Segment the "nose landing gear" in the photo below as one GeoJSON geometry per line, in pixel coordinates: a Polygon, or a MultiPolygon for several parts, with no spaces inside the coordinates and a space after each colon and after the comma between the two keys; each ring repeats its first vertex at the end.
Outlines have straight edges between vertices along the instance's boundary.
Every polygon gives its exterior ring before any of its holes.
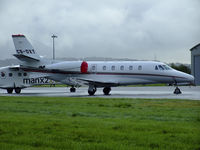
{"type": "Polygon", "coordinates": [[[76,92],[76,88],[75,87],[71,87],[70,90],[71,94],[72,93],[76,92]]]}
{"type": "Polygon", "coordinates": [[[182,93],[180,89],[179,89],[177,85],[177,82],[174,78],[174,86],[176,86],[175,91],[174,89],[174,94],[181,94],[182,93]]]}
{"type": "Polygon", "coordinates": [[[176,88],[174,91],[174,94],[181,94],[182,93],[180,89],[177,87],[176,88]]]}

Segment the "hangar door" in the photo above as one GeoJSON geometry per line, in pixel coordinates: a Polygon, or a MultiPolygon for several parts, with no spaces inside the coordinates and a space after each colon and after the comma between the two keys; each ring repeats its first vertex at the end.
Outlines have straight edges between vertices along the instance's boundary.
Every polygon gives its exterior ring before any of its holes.
{"type": "Polygon", "coordinates": [[[200,85],[200,56],[194,56],[194,69],[195,83],[196,85],[200,85]]]}

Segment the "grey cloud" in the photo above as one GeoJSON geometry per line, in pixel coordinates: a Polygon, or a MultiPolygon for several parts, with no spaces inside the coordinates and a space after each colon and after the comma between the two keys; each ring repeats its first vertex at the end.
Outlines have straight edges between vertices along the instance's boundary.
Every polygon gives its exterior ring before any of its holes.
{"type": "Polygon", "coordinates": [[[173,62],[177,61],[186,63],[190,63],[190,56],[189,49],[200,41],[200,14],[199,7],[200,5],[198,0],[184,0],[180,1],[168,0],[159,1],[155,0],[123,0],[101,0],[68,0],[62,1],[50,0],[0,0],[0,16],[1,20],[0,51],[8,50],[5,55],[0,57],[0,59],[10,58],[12,53],[14,53],[14,49],[11,37],[12,34],[20,33],[25,34],[38,50],[39,54],[49,57],[51,57],[52,42],[51,35],[54,34],[58,35],[56,42],[56,53],[57,57],[86,57],[90,56],[111,57],[115,57],[119,58],[124,57],[134,59],[153,59],[155,54],[160,61],[169,62],[173,62]]]}

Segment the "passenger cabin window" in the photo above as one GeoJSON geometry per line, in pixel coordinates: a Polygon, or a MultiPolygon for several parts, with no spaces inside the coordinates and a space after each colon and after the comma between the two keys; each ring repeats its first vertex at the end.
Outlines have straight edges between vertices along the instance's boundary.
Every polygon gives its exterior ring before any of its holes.
{"type": "Polygon", "coordinates": [[[9,73],[9,77],[12,77],[14,75],[11,73],[9,73]]]}
{"type": "Polygon", "coordinates": [[[5,77],[5,73],[3,72],[1,72],[1,77],[5,77]]]}
{"type": "Polygon", "coordinates": [[[94,66],[92,66],[92,70],[95,70],[97,68],[94,66]]]}
{"type": "Polygon", "coordinates": [[[111,69],[112,70],[114,71],[115,70],[115,66],[112,66],[111,69]]]}
{"type": "Polygon", "coordinates": [[[23,73],[23,76],[27,76],[27,73],[23,73]]]}
{"type": "Polygon", "coordinates": [[[120,66],[120,70],[124,70],[124,66],[120,66]]]}
{"type": "Polygon", "coordinates": [[[129,70],[133,70],[133,66],[129,66],[129,70]]]}
{"type": "Polygon", "coordinates": [[[103,66],[103,70],[106,70],[106,66],[103,66]]]}
{"type": "Polygon", "coordinates": [[[142,65],[138,66],[138,70],[142,70],[142,66],[140,66],[142,65]]]}
{"type": "Polygon", "coordinates": [[[20,73],[18,73],[19,78],[21,76],[23,75],[20,73]]]}

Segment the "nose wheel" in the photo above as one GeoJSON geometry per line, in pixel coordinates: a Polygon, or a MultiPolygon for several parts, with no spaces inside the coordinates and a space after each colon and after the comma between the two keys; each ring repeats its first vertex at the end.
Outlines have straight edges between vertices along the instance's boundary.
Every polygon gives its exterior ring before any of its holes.
{"type": "Polygon", "coordinates": [[[76,92],[76,88],[72,87],[70,89],[71,94],[72,93],[76,92]]]}
{"type": "Polygon", "coordinates": [[[181,91],[177,86],[174,91],[174,94],[181,94],[182,92],[181,91]]]}

